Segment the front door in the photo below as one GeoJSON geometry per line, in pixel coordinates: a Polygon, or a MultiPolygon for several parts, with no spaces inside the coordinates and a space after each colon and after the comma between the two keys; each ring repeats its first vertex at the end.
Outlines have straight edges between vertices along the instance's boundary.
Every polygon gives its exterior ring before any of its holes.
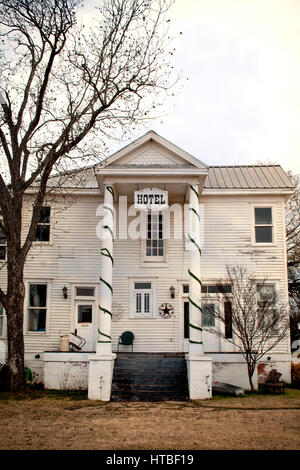
{"type": "MultiPolygon", "coordinates": [[[[93,351],[95,342],[94,322],[95,318],[95,302],[86,300],[78,301],[75,301],[75,330],[77,330],[77,335],[81,337],[85,340],[85,343],[81,350],[88,351],[93,351]]],[[[80,340],[71,336],[71,341],[75,342],[80,345],[80,340]]]]}
{"type": "MultiPolygon", "coordinates": [[[[209,315],[209,313],[206,313],[205,308],[206,305],[214,305],[214,303],[210,304],[202,304],[202,308],[204,311],[204,315],[202,315],[202,325],[203,329],[202,334],[203,348],[204,352],[220,352],[220,337],[216,334],[207,331],[206,327],[212,330],[217,329],[216,323],[218,323],[216,319],[209,315]]],[[[188,352],[189,346],[189,302],[187,299],[183,299],[183,352],[188,352]]]]}

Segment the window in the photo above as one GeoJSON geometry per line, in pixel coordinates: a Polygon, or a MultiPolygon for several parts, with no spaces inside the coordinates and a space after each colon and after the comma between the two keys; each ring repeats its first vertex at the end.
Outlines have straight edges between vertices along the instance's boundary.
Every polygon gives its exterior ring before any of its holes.
{"type": "Polygon", "coordinates": [[[76,287],[76,297],[94,297],[94,293],[95,289],[92,287],[76,287]]]}
{"type": "Polygon", "coordinates": [[[6,238],[2,231],[0,229],[0,260],[5,260],[6,258],[6,244],[7,246],[6,238]]]}
{"type": "Polygon", "coordinates": [[[155,212],[157,213],[149,213],[147,216],[147,227],[146,250],[146,258],[152,257],[160,261],[164,256],[165,246],[164,248],[163,229],[163,214],[155,212]]]}
{"type": "Polygon", "coordinates": [[[135,316],[142,317],[149,316],[153,316],[153,305],[152,282],[134,282],[134,299],[135,297],[134,310],[135,316]]]}
{"type": "Polygon", "coordinates": [[[207,294],[216,293],[220,294],[225,293],[231,293],[231,285],[202,285],[201,290],[202,293],[209,293],[207,294]]]}
{"type": "Polygon", "coordinates": [[[28,317],[28,331],[35,332],[45,332],[46,328],[47,299],[47,284],[29,284],[29,294],[28,317]]]}
{"type": "Polygon", "coordinates": [[[6,336],[5,333],[5,310],[3,306],[0,301],[0,337],[2,337],[6,336]]]}
{"type": "Polygon", "coordinates": [[[272,213],[272,207],[254,207],[255,215],[255,243],[273,243],[273,236],[272,213]]]}
{"type": "Polygon", "coordinates": [[[78,306],[78,323],[92,323],[92,311],[93,309],[91,304],[87,305],[81,305],[83,304],[79,305],[78,306]]]}
{"type": "Polygon", "coordinates": [[[224,310],[225,328],[225,338],[232,338],[232,304],[230,301],[226,301],[225,303],[224,301],[224,310]]]}
{"type": "Polygon", "coordinates": [[[215,310],[215,304],[211,303],[203,303],[202,306],[202,326],[207,327],[214,327],[215,325],[215,314],[214,316],[215,310]]]}
{"type": "Polygon", "coordinates": [[[276,294],[275,285],[271,284],[265,284],[263,285],[258,287],[258,294],[259,296],[258,305],[265,309],[265,306],[269,304],[269,305],[274,303],[276,294]]]}
{"type": "Polygon", "coordinates": [[[258,308],[262,316],[263,316],[262,321],[262,328],[268,328],[266,329],[272,328],[275,335],[276,334],[280,321],[279,314],[276,307],[277,301],[276,287],[272,284],[265,284],[262,286],[258,286],[258,308]]]}
{"type": "Polygon", "coordinates": [[[49,206],[45,206],[41,208],[39,219],[35,236],[35,241],[42,242],[49,242],[50,240],[50,208],[49,206]]]}

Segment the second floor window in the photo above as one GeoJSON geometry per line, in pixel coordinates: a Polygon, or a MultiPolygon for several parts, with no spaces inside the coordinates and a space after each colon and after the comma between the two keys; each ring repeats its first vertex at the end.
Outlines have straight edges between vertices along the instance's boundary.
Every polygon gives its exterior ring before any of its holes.
{"type": "Polygon", "coordinates": [[[257,207],[253,210],[255,210],[255,243],[273,243],[273,235],[272,212],[272,207],[257,207]]]}
{"type": "Polygon", "coordinates": [[[35,236],[35,241],[40,242],[49,242],[50,240],[50,206],[43,206],[41,209],[39,219],[35,236]]]}
{"type": "Polygon", "coordinates": [[[152,257],[156,259],[162,259],[164,256],[164,250],[163,227],[163,215],[160,213],[149,213],[147,217],[147,228],[146,251],[146,257],[152,257]]]}

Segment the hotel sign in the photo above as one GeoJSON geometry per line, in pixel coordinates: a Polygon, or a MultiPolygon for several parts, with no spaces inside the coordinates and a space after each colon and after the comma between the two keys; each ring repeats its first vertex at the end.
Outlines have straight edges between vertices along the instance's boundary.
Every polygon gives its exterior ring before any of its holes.
{"type": "Polygon", "coordinates": [[[146,189],[135,191],[134,194],[134,208],[141,210],[146,210],[157,211],[165,209],[168,207],[168,192],[166,191],[155,188],[144,188],[146,189]]]}

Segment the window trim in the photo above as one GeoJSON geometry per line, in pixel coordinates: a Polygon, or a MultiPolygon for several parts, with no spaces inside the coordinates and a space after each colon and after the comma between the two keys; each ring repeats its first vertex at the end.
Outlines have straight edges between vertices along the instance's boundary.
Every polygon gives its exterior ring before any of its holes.
{"type": "Polygon", "coordinates": [[[49,334],[50,326],[51,304],[52,280],[46,279],[27,279],[25,282],[26,290],[24,302],[24,321],[23,325],[24,329],[24,335],[30,335],[34,336],[39,335],[48,336],[49,334]],[[29,324],[28,326],[29,316],[29,297],[30,285],[47,285],[46,304],[46,314],[45,331],[33,331],[29,330],[29,324]]]}
{"type": "Polygon", "coordinates": [[[275,219],[275,205],[272,203],[254,203],[256,204],[252,204],[252,245],[257,246],[255,247],[263,246],[261,247],[268,246],[275,246],[276,244],[276,240],[275,219]],[[255,217],[255,209],[257,208],[270,208],[271,210],[272,220],[272,224],[256,224],[255,217]],[[255,231],[256,226],[263,226],[261,227],[267,226],[271,227],[272,233],[272,242],[257,242],[256,239],[256,229],[255,231]]]}
{"type": "Polygon", "coordinates": [[[156,283],[154,278],[148,277],[138,278],[130,279],[130,307],[129,318],[136,319],[153,319],[157,318],[156,311],[157,310],[156,305],[156,283]],[[136,314],[136,293],[139,291],[135,289],[135,283],[142,283],[151,283],[151,289],[140,290],[143,292],[147,291],[151,293],[150,300],[150,310],[149,314],[136,314]]]}

